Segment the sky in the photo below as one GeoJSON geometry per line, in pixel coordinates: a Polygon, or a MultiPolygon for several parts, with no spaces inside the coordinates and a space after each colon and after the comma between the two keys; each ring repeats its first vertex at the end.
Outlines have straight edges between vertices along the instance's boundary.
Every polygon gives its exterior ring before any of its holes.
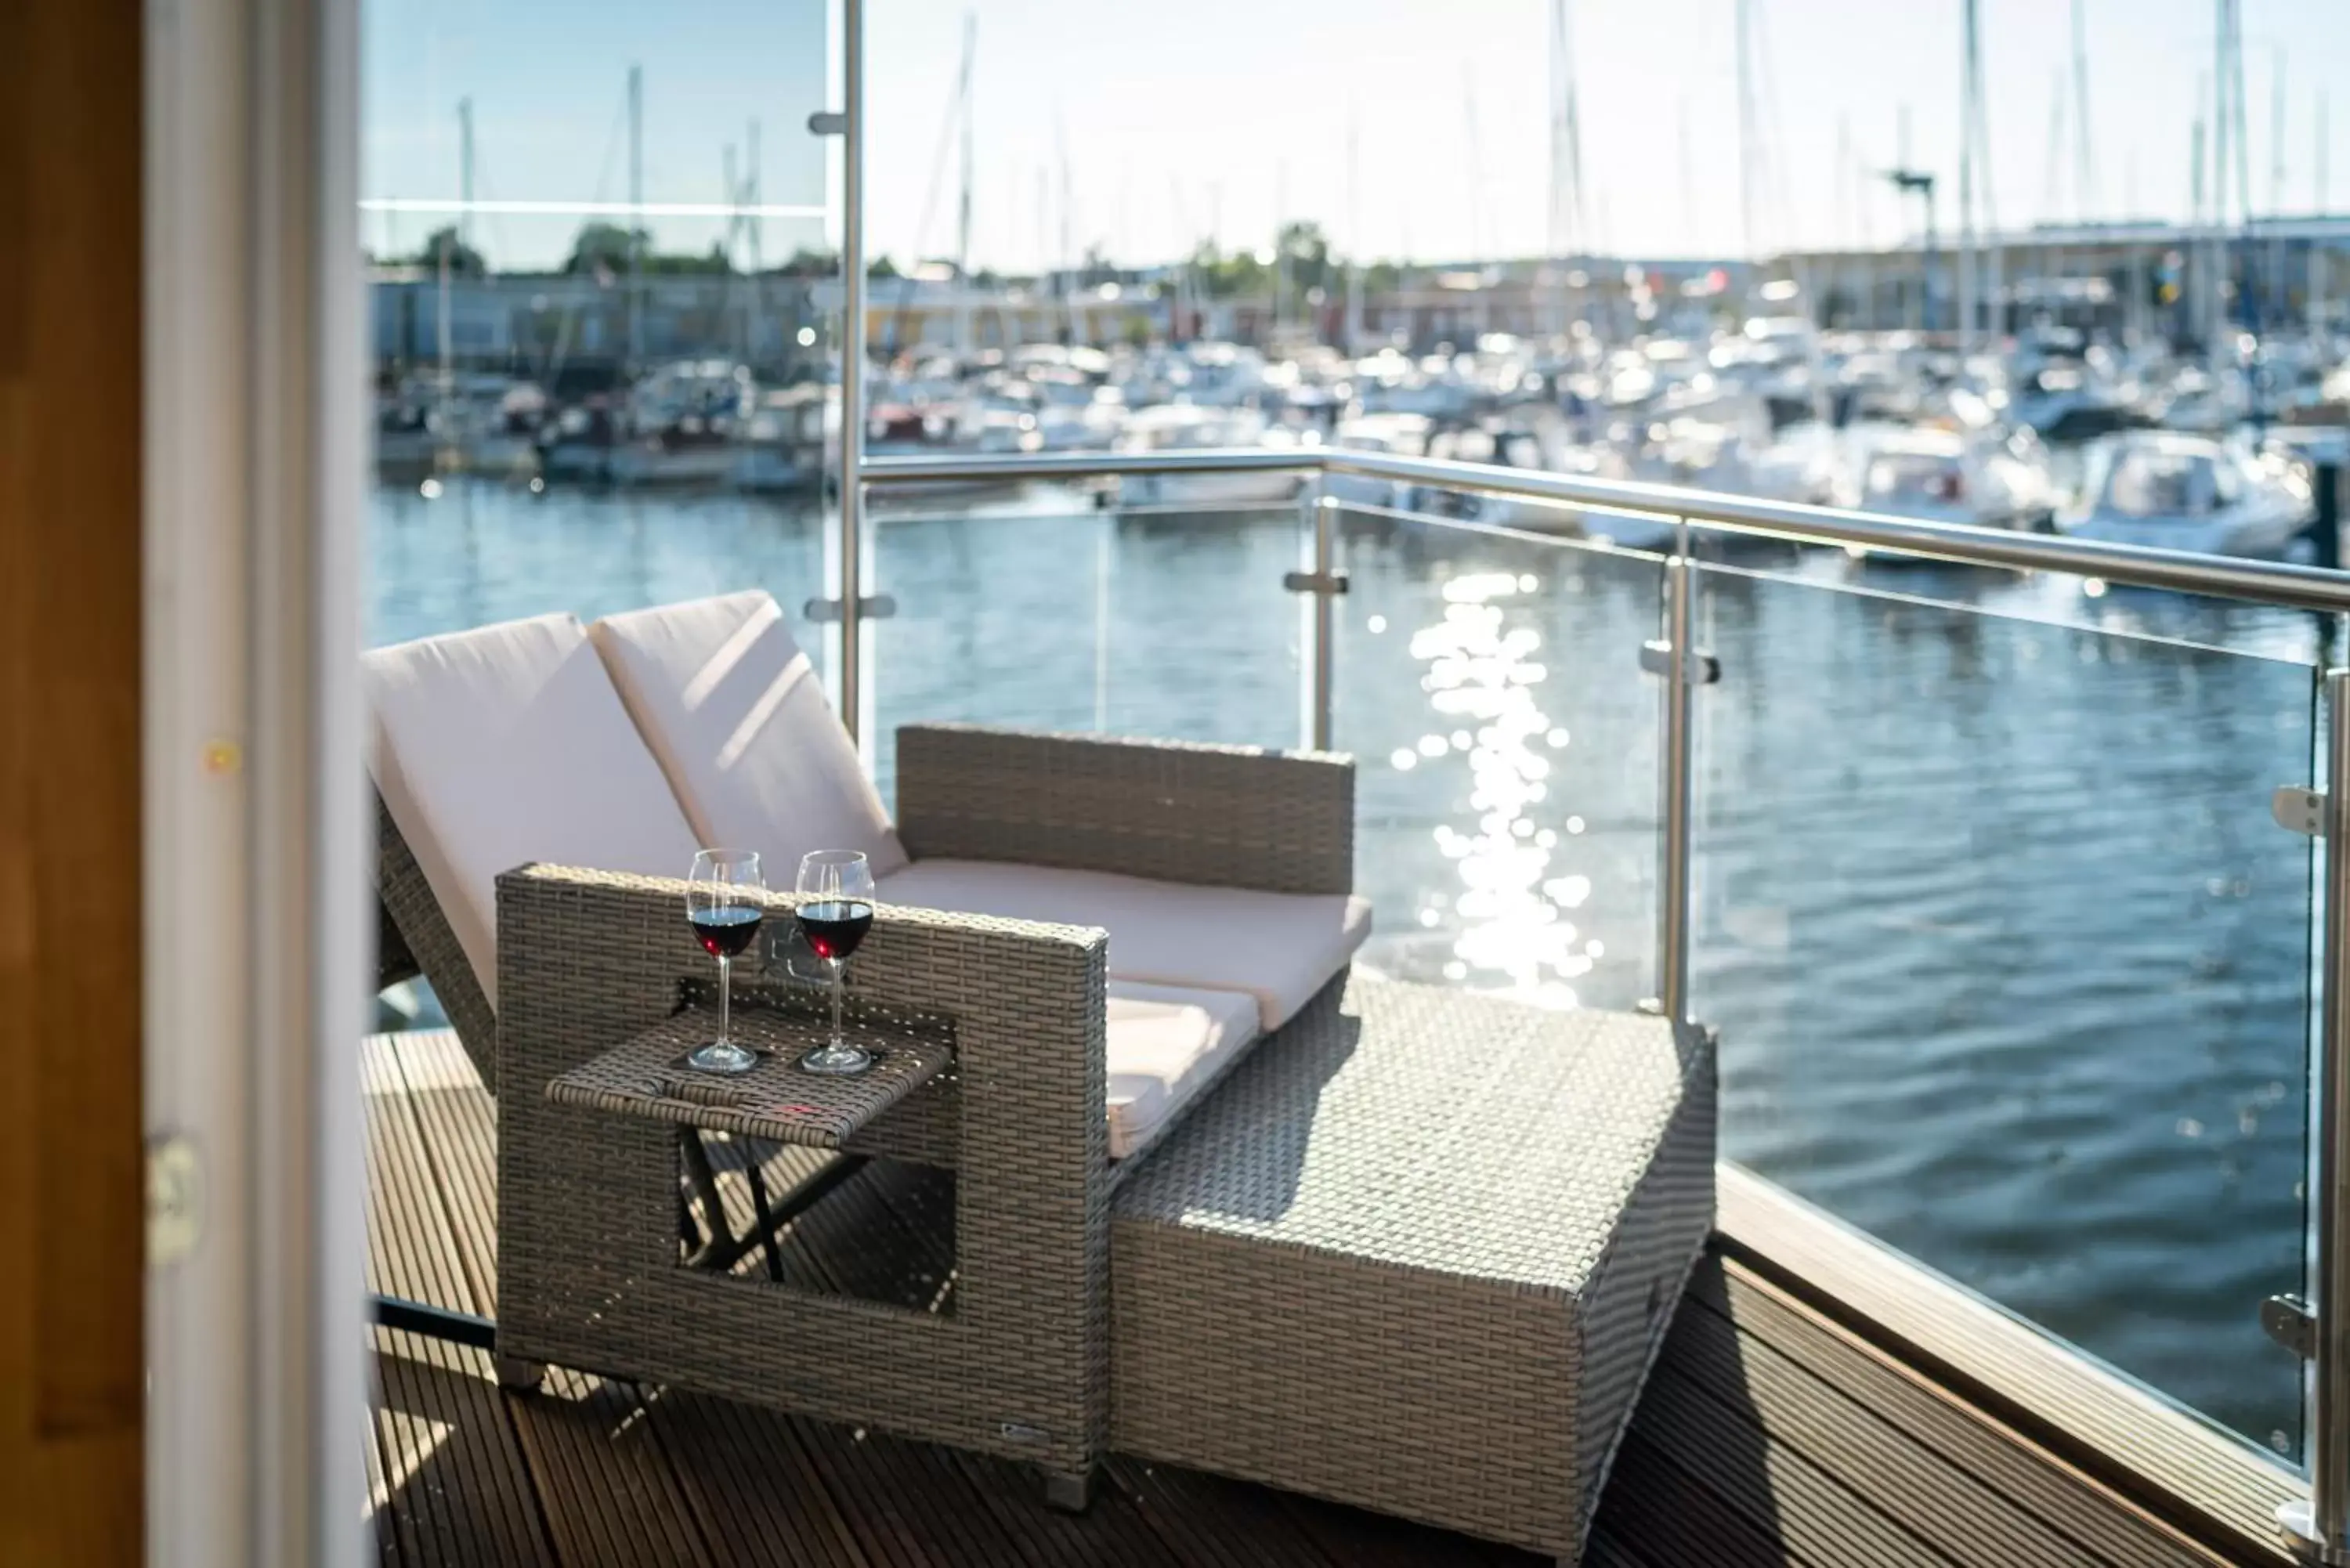
{"type": "MultiPolygon", "coordinates": [[[[1425,261],[1550,249],[1551,0],[1191,0],[1174,8],[1077,0],[867,0],[868,248],[896,257],[952,254],[959,158],[948,139],[966,14],[976,14],[972,263],[1021,272],[1099,249],[1121,263],[1167,259],[1211,236],[1226,250],[1265,245],[1283,218],[1317,221],[1347,254],[1425,261]]],[[[365,0],[365,186],[378,202],[452,199],[460,181],[456,100],[473,99],[477,198],[576,202],[627,200],[626,78],[630,61],[643,65],[647,201],[724,204],[726,144],[745,160],[749,119],[761,119],[764,255],[821,241],[827,222],[781,210],[825,208],[838,186],[804,119],[827,97],[826,0],[691,0],[661,8],[612,0],[365,0]]],[[[1634,255],[1724,254],[1796,244],[1895,243],[1918,222],[1874,172],[1908,159],[1939,174],[1942,230],[1957,228],[1960,0],[1752,0],[1762,163],[1750,237],[1742,213],[1733,0],[1566,0],[1582,141],[1583,211],[1559,244],[1634,255]]],[[[2080,0],[2087,48],[2091,180],[2077,180],[2069,12],[2062,0],[1980,0],[1991,212],[2003,227],[2052,219],[2189,216],[2192,128],[2210,90],[2214,0],[2080,0]]],[[[2350,0],[2241,0],[2253,211],[2312,212],[2319,202],[2319,93],[2330,81],[2327,205],[2350,209],[2350,0]]],[[[474,233],[498,266],[559,260],[580,216],[481,213],[474,233]]],[[[444,215],[373,210],[362,230],[375,249],[413,249],[444,215]]],[[[652,222],[663,248],[706,248],[727,227],[723,216],[678,212],[652,222]]]]}

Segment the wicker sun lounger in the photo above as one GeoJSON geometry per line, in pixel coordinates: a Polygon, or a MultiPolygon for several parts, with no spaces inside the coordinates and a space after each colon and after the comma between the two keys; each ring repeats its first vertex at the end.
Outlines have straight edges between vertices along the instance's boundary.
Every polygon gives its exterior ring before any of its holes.
{"type": "Polygon", "coordinates": [[[500,1357],[515,1376],[548,1361],[734,1395],[1036,1462],[1063,1502],[1081,1501],[1107,1423],[1107,1204],[1122,1171],[1247,1051],[1344,970],[1369,913],[1351,894],[1354,766],[1344,757],[939,726],[899,732],[899,818],[893,825],[773,599],[755,590],[608,618],[592,628],[556,614],[372,651],[366,660],[380,798],[379,883],[391,936],[429,979],[499,1106],[500,1357]],[[782,888],[806,849],[858,847],[876,872],[880,916],[847,976],[859,1027],[900,1031],[884,1072],[826,1085],[791,1069],[814,997],[745,954],[734,986],[771,1055],[733,1086],[673,1072],[677,1040],[709,1029],[681,1013],[713,978],[684,920],[682,873],[702,846],[754,849],[782,888]],[[954,1170],[954,1284],[939,1313],[912,1313],[827,1290],[783,1268],[774,1231],[875,1156],[954,1170]],[[754,1209],[749,1236],[737,1235],[705,1134],[724,1134],[754,1209]],[[839,1150],[777,1166],[799,1184],[770,1207],[759,1174],[777,1141],[839,1150]]]}
{"type": "MultiPolygon", "coordinates": [[[[683,929],[681,881],[533,865],[499,879],[494,1010],[389,812],[380,812],[379,884],[389,926],[434,989],[499,1105],[500,1353],[510,1366],[546,1362],[645,1378],[859,1422],[1038,1465],[1056,1503],[1082,1505],[1108,1423],[1107,1225],[1111,1193],[1134,1161],[1109,1158],[1105,1117],[1106,940],[1102,931],[885,905],[848,973],[851,1004],[920,1015],[951,1034],[956,1064],[846,1142],[844,1153],[918,1160],[956,1170],[954,1312],[927,1315],[777,1282],[681,1266],[676,1128],[549,1100],[548,1085],[671,1015],[709,967],[683,929]]],[[[1352,882],[1353,763],[1345,758],[1222,747],[1024,734],[949,726],[899,731],[899,833],[916,857],[1024,857],[1076,869],[1288,892],[1344,892],[1352,882]]],[[[792,987],[737,972],[737,1003],[791,1003],[792,987]]]]}

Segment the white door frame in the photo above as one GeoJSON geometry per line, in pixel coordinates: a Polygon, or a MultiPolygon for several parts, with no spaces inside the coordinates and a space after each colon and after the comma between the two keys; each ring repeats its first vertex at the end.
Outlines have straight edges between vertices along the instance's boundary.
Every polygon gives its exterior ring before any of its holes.
{"type": "Polygon", "coordinates": [[[357,197],[357,0],[149,0],[146,35],[144,288],[144,1116],[151,1146],[191,1179],[171,1188],[193,1211],[175,1236],[152,1226],[148,1294],[147,1560],[207,1568],[337,1568],[359,1562],[364,1538],[364,1177],[357,1044],[366,1019],[369,921],[357,666],[365,421],[357,197]]]}

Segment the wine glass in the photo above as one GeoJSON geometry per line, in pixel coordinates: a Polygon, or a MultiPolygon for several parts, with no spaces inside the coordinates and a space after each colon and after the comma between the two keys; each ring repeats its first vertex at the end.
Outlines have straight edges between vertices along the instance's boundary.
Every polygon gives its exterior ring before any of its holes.
{"type": "Polygon", "coordinates": [[[744,850],[708,849],[697,853],[691,871],[686,901],[690,923],[702,947],[718,961],[721,1009],[718,1037],[697,1047],[685,1058],[689,1066],[703,1072],[729,1075],[745,1073],[757,1064],[760,1056],[731,1040],[731,961],[752,943],[762,923],[764,886],[757,853],[744,850]]]}
{"type": "Polygon", "coordinates": [[[874,1060],[869,1053],[845,1041],[842,1024],[843,968],[870,929],[874,913],[874,882],[865,854],[852,851],[816,851],[804,856],[797,873],[795,918],[800,933],[830,973],[832,1033],[830,1042],[801,1057],[800,1067],[816,1074],[853,1075],[866,1071],[874,1060]]]}

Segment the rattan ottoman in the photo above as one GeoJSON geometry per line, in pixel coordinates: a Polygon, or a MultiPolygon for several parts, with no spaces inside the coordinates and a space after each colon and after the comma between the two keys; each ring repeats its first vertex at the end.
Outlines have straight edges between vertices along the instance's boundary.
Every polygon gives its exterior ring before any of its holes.
{"type": "Polygon", "coordinates": [[[1575,1561],[1612,1457],[1713,1215],[1716,1066],[1708,1039],[1648,1016],[1548,1010],[1451,991],[1358,977],[1335,986],[1253,1054],[1121,1188],[1111,1217],[1112,1435],[1115,1449],[1341,1501],[1575,1561]]]}

